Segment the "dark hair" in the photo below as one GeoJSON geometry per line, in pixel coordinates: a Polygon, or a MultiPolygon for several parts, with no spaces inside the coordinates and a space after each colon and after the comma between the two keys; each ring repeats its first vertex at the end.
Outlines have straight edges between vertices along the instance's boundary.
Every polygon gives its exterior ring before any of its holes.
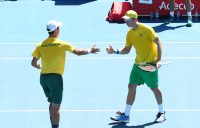
{"type": "Polygon", "coordinates": [[[53,34],[54,32],[53,30],[52,32],[48,32],[49,35],[53,34]]]}
{"type": "MultiPolygon", "coordinates": [[[[48,32],[49,35],[53,34],[57,28],[58,30],[59,28],[58,26],[54,31],[50,32],[48,32]]],[[[47,29],[47,31],[50,31],[50,29],[47,29]]]]}

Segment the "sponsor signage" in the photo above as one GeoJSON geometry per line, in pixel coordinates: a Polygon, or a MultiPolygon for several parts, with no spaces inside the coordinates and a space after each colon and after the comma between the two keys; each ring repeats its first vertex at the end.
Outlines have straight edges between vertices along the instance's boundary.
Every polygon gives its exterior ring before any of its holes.
{"type": "MultiPolygon", "coordinates": [[[[153,11],[154,15],[157,11],[161,16],[164,15],[169,15],[169,0],[133,0],[133,10],[134,10],[140,15],[150,15],[153,11]]],[[[175,16],[178,11],[179,11],[181,15],[187,15],[185,4],[184,0],[175,0],[174,11],[175,9],[175,16]]],[[[192,0],[191,8],[192,10],[192,14],[193,16],[195,12],[198,12],[200,15],[200,0],[192,0]]]]}

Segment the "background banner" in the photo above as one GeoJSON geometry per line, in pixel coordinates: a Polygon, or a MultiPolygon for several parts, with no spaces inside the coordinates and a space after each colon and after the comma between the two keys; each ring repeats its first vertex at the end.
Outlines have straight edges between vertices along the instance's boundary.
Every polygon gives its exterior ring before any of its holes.
{"type": "MultiPolygon", "coordinates": [[[[156,10],[158,12],[160,16],[170,15],[169,14],[169,0],[152,0],[152,4],[140,3],[141,0],[133,0],[133,10],[134,10],[140,15],[151,15],[149,14],[153,12],[155,14],[156,10]]],[[[181,15],[186,15],[187,13],[185,9],[185,4],[184,0],[176,0],[175,7],[174,6],[175,10],[175,16],[178,10],[179,11],[181,15]]],[[[192,10],[192,14],[193,16],[195,12],[198,12],[199,14],[200,8],[200,0],[192,0],[192,6],[191,4],[192,10]]]]}

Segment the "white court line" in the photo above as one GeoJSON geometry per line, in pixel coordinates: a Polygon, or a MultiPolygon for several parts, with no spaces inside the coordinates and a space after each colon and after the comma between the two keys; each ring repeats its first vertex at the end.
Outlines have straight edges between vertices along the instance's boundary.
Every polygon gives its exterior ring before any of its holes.
{"type": "MultiPolygon", "coordinates": [[[[109,109],[76,109],[78,110],[72,109],[62,109],[61,112],[115,112],[119,110],[109,109]]],[[[47,112],[50,110],[42,109],[12,109],[8,110],[0,110],[0,113],[14,113],[27,112],[31,113],[29,112],[47,112]]],[[[200,112],[200,109],[165,109],[165,111],[170,112],[200,112]]],[[[131,110],[131,112],[156,112],[159,110],[155,109],[133,109],[135,110],[131,110]]]]}
{"type": "MultiPolygon", "coordinates": [[[[83,59],[88,60],[105,60],[120,59],[128,59],[133,60],[135,59],[134,55],[133,57],[111,57],[107,56],[109,57],[67,57],[67,60],[79,60],[83,59]]],[[[30,60],[33,58],[27,58],[23,57],[25,58],[18,57],[14,58],[15,57],[0,57],[0,60],[30,60]]],[[[163,59],[178,59],[182,60],[189,59],[200,59],[200,57],[163,57],[163,59]]]]}
{"type": "Polygon", "coordinates": [[[0,60],[31,60],[33,58],[19,58],[21,57],[17,58],[16,56],[16,58],[10,57],[11,58],[7,57],[3,58],[5,57],[1,57],[0,60]]]}
{"type": "MultiPolygon", "coordinates": [[[[75,42],[65,41],[70,43],[73,44],[98,44],[96,45],[101,44],[125,44],[125,42],[106,42],[108,41],[102,42],[97,42],[93,41],[89,42],[75,42]]],[[[35,45],[39,43],[39,42],[36,41],[36,43],[31,42],[29,43],[2,43],[4,42],[0,43],[0,45],[35,45]]],[[[200,44],[200,42],[161,42],[164,44],[200,44]]]]}

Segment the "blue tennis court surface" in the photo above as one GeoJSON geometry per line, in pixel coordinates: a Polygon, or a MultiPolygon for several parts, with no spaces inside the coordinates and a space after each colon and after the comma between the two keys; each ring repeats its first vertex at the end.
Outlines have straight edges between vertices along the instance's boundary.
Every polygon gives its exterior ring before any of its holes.
{"type": "Polygon", "coordinates": [[[53,19],[61,21],[64,23],[61,29],[60,38],[70,42],[78,48],[87,48],[95,44],[101,49],[101,53],[78,57],[69,53],[68,52],[64,76],[64,92],[63,101],[61,109],[61,118],[60,127],[63,128],[197,128],[200,126],[199,121],[200,108],[199,81],[200,72],[198,70],[200,63],[200,25],[197,21],[191,28],[185,27],[185,22],[175,23],[165,25],[161,22],[151,23],[153,22],[145,22],[156,30],[163,43],[163,60],[172,62],[160,68],[159,72],[160,78],[159,85],[163,95],[167,119],[164,123],[153,124],[157,111],[157,105],[153,94],[145,84],[137,88],[137,93],[136,100],[132,108],[130,124],[117,124],[112,122],[109,118],[114,115],[117,110],[124,110],[126,97],[128,91],[127,86],[131,69],[134,61],[135,53],[134,49],[127,55],[108,55],[104,49],[110,44],[116,49],[124,46],[125,37],[128,29],[125,24],[109,23],[105,21],[105,19],[112,3],[112,0],[98,0],[94,1],[90,0],[78,1],[74,3],[58,1],[20,0],[22,1],[10,1],[0,2],[1,25],[0,34],[1,32],[0,45],[0,75],[1,79],[0,94],[1,103],[0,108],[0,128],[50,128],[50,124],[48,112],[48,104],[39,83],[39,71],[31,67],[31,54],[37,44],[48,36],[45,30],[45,25],[47,21],[53,19]]]}

